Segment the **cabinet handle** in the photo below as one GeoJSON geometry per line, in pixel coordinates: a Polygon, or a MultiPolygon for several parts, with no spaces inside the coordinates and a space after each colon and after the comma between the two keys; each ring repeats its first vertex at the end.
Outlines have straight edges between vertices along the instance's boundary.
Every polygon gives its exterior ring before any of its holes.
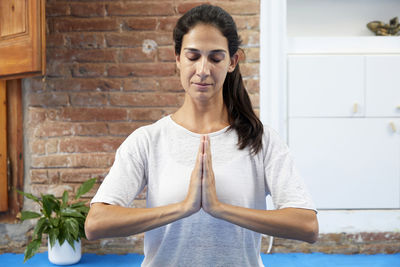
{"type": "Polygon", "coordinates": [[[397,131],[395,124],[393,123],[395,122],[390,122],[390,125],[394,133],[395,132],[397,131]]]}
{"type": "Polygon", "coordinates": [[[353,113],[357,113],[358,111],[358,103],[354,103],[353,108],[353,113]]]}

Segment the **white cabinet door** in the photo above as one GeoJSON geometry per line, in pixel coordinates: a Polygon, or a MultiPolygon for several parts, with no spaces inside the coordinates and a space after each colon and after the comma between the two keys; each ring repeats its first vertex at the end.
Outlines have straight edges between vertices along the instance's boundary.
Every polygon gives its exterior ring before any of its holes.
{"type": "Polygon", "coordinates": [[[400,56],[390,55],[384,56],[366,56],[366,115],[370,117],[388,117],[400,116],[400,81],[399,77],[400,63],[400,56]]]}
{"type": "Polygon", "coordinates": [[[400,208],[400,131],[394,132],[391,123],[395,123],[400,129],[400,120],[377,118],[291,118],[289,122],[289,145],[295,160],[296,165],[300,173],[304,178],[314,200],[318,208],[323,209],[400,208]]]}
{"type": "Polygon", "coordinates": [[[364,115],[364,78],[365,60],[363,56],[347,56],[343,55],[331,56],[308,56],[302,56],[294,55],[288,57],[288,97],[289,117],[355,117],[364,115]]]}

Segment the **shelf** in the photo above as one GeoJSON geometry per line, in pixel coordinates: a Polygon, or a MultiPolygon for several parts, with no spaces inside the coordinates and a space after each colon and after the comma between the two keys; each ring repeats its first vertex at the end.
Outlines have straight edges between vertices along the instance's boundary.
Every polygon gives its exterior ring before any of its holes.
{"type": "Polygon", "coordinates": [[[287,53],[290,54],[362,54],[387,54],[400,53],[400,36],[362,36],[358,37],[287,37],[287,53]]]}

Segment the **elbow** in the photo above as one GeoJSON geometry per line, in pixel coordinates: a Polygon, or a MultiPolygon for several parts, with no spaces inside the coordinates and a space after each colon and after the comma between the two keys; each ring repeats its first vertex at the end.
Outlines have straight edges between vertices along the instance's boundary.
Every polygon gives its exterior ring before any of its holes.
{"type": "Polygon", "coordinates": [[[305,241],[311,244],[315,243],[318,239],[319,233],[319,228],[318,221],[315,217],[315,219],[308,223],[307,229],[306,232],[306,236],[305,241]]]}
{"type": "Polygon", "coordinates": [[[88,216],[85,221],[84,229],[85,231],[86,239],[90,241],[92,241],[98,239],[97,235],[96,234],[96,229],[97,229],[95,220],[94,219],[92,216],[88,216]]]}

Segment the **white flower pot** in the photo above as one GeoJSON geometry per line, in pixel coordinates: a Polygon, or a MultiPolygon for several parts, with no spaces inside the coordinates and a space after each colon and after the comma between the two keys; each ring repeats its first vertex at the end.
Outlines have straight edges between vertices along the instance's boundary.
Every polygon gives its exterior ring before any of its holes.
{"type": "Polygon", "coordinates": [[[74,264],[80,261],[81,257],[81,240],[77,241],[74,242],[75,250],[70,246],[70,244],[66,241],[60,246],[58,241],[57,239],[53,247],[51,247],[49,239],[48,240],[48,258],[51,263],[58,265],[69,265],[74,264]]]}

